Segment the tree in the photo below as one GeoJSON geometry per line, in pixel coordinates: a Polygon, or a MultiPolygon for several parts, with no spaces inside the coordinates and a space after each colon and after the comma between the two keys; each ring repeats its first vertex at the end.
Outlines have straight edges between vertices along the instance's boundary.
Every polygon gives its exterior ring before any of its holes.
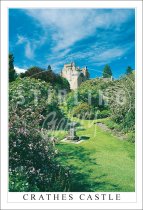
{"type": "Polygon", "coordinates": [[[112,74],[112,71],[109,65],[107,64],[106,64],[103,70],[103,78],[111,78],[112,74]]]}
{"type": "Polygon", "coordinates": [[[32,67],[31,67],[28,69],[27,70],[25,73],[21,73],[20,76],[21,78],[25,77],[29,77],[37,79],[41,79],[41,74],[43,73],[43,69],[39,67],[35,66],[34,66],[32,67]]]}
{"type": "Polygon", "coordinates": [[[20,76],[21,78],[25,77],[29,77],[42,80],[49,83],[53,86],[56,87],[54,88],[58,90],[60,89],[64,89],[68,91],[70,90],[70,86],[68,81],[64,78],[63,78],[58,74],[57,74],[53,71],[52,70],[50,64],[47,68],[47,70],[44,69],[36,66],[34,66],[28,69],[27,70],[25,73],[21,73],[20,76]]]}
{"type": "Polygon", "coordinates": [[[133,70],[129,65],[126,70],[126,74],[128,75],[132,73],[133,70]]]}
{"type": "Polygon", "coordinates": [[[52,71],[52,69],[50,65],[49,64],[47,69],[48,71],[52,71]]]}
{"type": "Polygon", "coordinates": [[[16,73],[14,67],[14,58],[13,54],[9,54],[9,82],[10,82],[14,81],[16,77],[16,73]]]}

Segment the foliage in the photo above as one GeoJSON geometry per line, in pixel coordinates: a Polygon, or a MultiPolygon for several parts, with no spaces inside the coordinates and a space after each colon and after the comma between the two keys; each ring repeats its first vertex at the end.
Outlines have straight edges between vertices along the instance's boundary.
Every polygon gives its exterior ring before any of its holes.
{"type": "Polygon", "coordinates": [[[52,69],[50,65],[49,64],[47,69],[48,71],[52,71],[52,69]]]}
{"type": "MultiPolygon", "coordinates": [[[[103,98],[103,90],[105,90],[109,84],[109,83],[113,83],[111,81],[105,82],[101,79],[91,79],[93,80],[88,80],[82,83],[78,89],[77,91],[74,91],[68,94],[66,101],[68,110],[72,111],[77,106],[81,104],[89,104],[90,114],[93,113],[95,118],[95,114],[98,110],[101,111],[104,109],[108,109],[108,105],[106,105],[106,98],[103,98]]],[[[88,111],[89,113],[89,110],[88,111]]]]}
{"type": "Polygon", "coordinates": [[[68,91],[70,90],[70,86],[67,80],[59,75],[60,74],[55,74],[52,70],[50,64],[47,69],[47,70],[40,68],[41,67],[34,66],[28,69],[25,73],[21,73],[20,77],[23,78],[25,77],[29,77],[42,80],[49,83],[57,90],[61,89],[61,90],[65,89],[64,90],[68,91]]]}
{"type": "Polygon", "coordinates": [[[105,110],[99,111],[98,109],[97,114],[97,119],[100,119],[109,117],[111,113],[110,112],[109,110],[105,110]]]}
{"type": "Polygon", "coordinates": [[[41,132],[37,129],[35,129],[32,125],[24,127],[22,123],[17,123],[17,120],[11,124],[9,138],[9,157],[10,181],[11,179],[10,186],[10,191],[14,190],[15,191],[33,191],[33,187],[38,191],[58,191],[63,190],[67,188],[68,174],[55,160],[56,151],[50,139],[46,138],[42,138],[41,132]],[[24,182],[21,181],[22,178],[24,182]]]}
{"type": "Polygon", "coordinates": [[[55,149],[53,140],[43,133],[46,127],[44,121],[51,122],[51,119],[48,121],[47,117],[51,112],[55,112],[54,119],[55,124],[51,124],[52,129],[56,129],[56,127],[59,121],[64,116],[58,106],[57,99],[51,86],[45,82],[36,80],[36,79],[25,78],[23,79],[18,79],[10,84],[9,95],[9,163],[10,181],[9,190],[12,191],[63,191],[68,188],[68,172],[58,164],[55,160],[55,156],[57,152],[55,149]],[[52,96],[48,98],[48,90],[52,91],[52,96]]]}
{"type": "Polygon", "coordinates": [[[107,64],[106,64],[103,70],[103,78],[111,78],[112,74],[112,71],[109,65],[107,64]]]}
{"type": "Polygon", "coordinates": [[[10,82],[14,81],[16,77],[16,73],[14,67],[14,58],[13,54],[9,54],[9,82],[10,82]]]}
{"type": "Polygon", "coordinates": [[[130,131],[130,130],[134,131],[135,129],[135,77],[134,73],[130,73],[132,74],[125,76],[118,80],[114,82],[112,86],[108,87],[107,92],[108,90],[109,104],[111,112],[111,116],[114,121],[119,124],[120,124],[121,128],[126,132],[130,131]]]}
{"type": "Polygon", "coordinates": [[[86,104],[86,106],[89,105],[90,106],[86,107],[86,113],[88,109],[88,115],[87,119],[92,119],[94,118],[90,118],[91,113],[93,113],[95,118],[95,114],[97,114],[98,119],[106,117],[111,117],[112,121],[114,121],[125,133],[136,130],[135,129],[135,77],[134,72],[131,73],[122,77],[117,80],[109,81],[104,81],[104,79],[94,79],[83,82],[77,90],[72,92],[68,94],[66,102],[67,108],[67,110],[74,114],[74,116],[81,118],[80,116],[83,115],[81,104],[86,104]]]}
{"type": "Polygon", "coordinates": [[[29,109],[31,114],[35,115],[39,121],[40,125],[43,125],[44,121],[48,122],[48,118],[47,118],[49,114],[55,112],[56,118],[55,120],[58,124],[58,120],[59,120],[64,117],[64,116],[58,105],[58,100],[56,92],[52,87],[51,85],[43,81],[38,80],[30,78],[25,78],[21,79],[18,79],[10,85],[10,92],[9,96],[10,104],[11,108],[15,109],[18,111],[24,111],[24,117],[29,109]]]}
{"type": "Polygon", "coordinates": [[[128,135],[128,140],[133,143],[135,142],[135,133],[133,132],[129,132],[128,135]]]}
{"type": "Polygon", "coordinates": [[[43,71],[43,69],[39,67],[35,66],[30,68],[24,73],[21,73],[20,76],[21,78],[28,77],[34,78],[37,79],[41,79],[42,78],[41,74],[43,71]]]}
{"type": "Polygon", "coordinates": [[[114,129],[118,131],[121,131],[121,128],[119,124],[118,124],[110,118],[105,120],[104,121],[104,122],[108,127],[109,128],[112,130],[114,130],[114,129]]]}
{"type": "Polygon", "coordinates": [[[81,119],[94,119],[95,117],[94,113],[91,106],[87,103],[81,103],[73,109],[73,116],[76,117],[80,118],[81,119]]]}
{"type": "Polygon", "coordinates": [[[126,73],[127,75],[132,73],[133,70],[129,65],[126,70],[126,73]]]}

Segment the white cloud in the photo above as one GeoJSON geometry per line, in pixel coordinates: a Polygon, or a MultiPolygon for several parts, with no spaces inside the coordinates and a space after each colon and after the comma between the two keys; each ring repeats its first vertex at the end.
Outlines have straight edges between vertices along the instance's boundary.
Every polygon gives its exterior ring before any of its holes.
{"type": "Polygon", "coordinates": [[[95,58],[95,61],[99,62],[102,61],[102,62],[107,61],[114,60],[112,59],[118,58],[122,56],[126,53],[127,49],[122,48],[118,48],[118,47],[116,48],[108,49],[104,51],[95,58]]]}
{"type": "Polygon", "coordinates": [[[29,9],[25,9],[26,14],[33,18],[41,27],[41,28],[44,33],[41,35],[36,33],[36,37],[32,36],[33,39],[20,35],[17,36],[17,45],[24,45],[24,50],[25,56],[29,59],[34,59],[36,54],[36,49],[40,47],[45,44],[47,46],[47,54],[44,58],[45,63],[44,65],[50,64],[57,72],[59,68],[60,70],[62,64],[76,60],[81,60],[88,63],[93,63],[96,65],[102,65],[105,63],[109,63],[113,60],[117,59],[125,55],[128,49],[122,44],[116,42],[121,35],[120,29],[123,23],[125,23],[131,18],[133,14],[133,10],[119,9],[108,10],[98,9],[93,10],[91,9],[29,9]],[[81,41],[89,36],[94,36],[95,41],[91,43],[84,42],[85,46],[85,51],[83,45],[81,52],[78,47],[82,45],[74,45],[79,41],[81,41]],[[96,29],[101,29],[102,33],[96,29]],[[112,34],[112,31],[117,32],[112,34]]]}
{"type": "Polygon", "coordinates": [[[18,45],[23,44],[26,42],[27,42],[27,38],[18,34],[17,36],[17,40],[18,39],[16,44],[18,45]]]}
{"type": "Polygon", "coordinates": [[[28,38],[18,34],[17,37],[17,43],[15,44],[20,45],[22,45],[23,43],[25,51],[25,56],[29,59],[33,59],[34,58],[34,54],[36,46],[35,43],[37,41],[33,41],[33,42],[29,40],[28,39],[28,38]]]}
{"type": "Polygon", "coordinates": [[[25,73],[26,69],[18,68],[20,67],[15,66],[14,68],[17,74],[24,73],[25,73]]]}
{"type": "Polygon", "coordinates": [[[94,32],[99,28],[103,28],[106,29],[110,27],[113,27],[119,30],[121,24],[127,21],[130,17],[133,11],[129,10],[122,10],[118,9],[114,10],[104,10],[98,9],[94,10],[72,9],[44,9],[34,10],[30,9],[25,12],[30,16],[37,20],[44,29],[49,29],[52,35],[52,41],[56,42],[54,48],[53,46],[53,51],[57,52],[64,49],[68,48],[74,44],[76,42],[90,35],[94,32]]]}
{"type": "Polygon", "coordinates": [[[32,59],[34,58],[34,48],[32,48],[30,43],[28,40],[25,46],[25,54],[27,58],[32,59]]]}

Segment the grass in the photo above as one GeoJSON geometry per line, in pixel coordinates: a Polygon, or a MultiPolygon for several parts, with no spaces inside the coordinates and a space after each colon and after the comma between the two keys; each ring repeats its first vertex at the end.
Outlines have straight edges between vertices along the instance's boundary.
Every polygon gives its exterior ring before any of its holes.
{"type": "Polygon", "coordinates": [[[56,146],[59,151],[57,158],[63,166],[68,167],[71,175],[70,180],[70,191],[73,192],[127,192],[131,192],[135,191],[135,170],[134,172],[135,164],[135,146],[132,142],[124,141],[120,140],[107,131],[103,131],[101,128],[94,124],[94,121],[83,120],[78,122],[80,122],[82,129],[78,129],[77,135],[81,137],[85,140],[78,144],[74,144],[69,142],[59,142],[56,146]]]}

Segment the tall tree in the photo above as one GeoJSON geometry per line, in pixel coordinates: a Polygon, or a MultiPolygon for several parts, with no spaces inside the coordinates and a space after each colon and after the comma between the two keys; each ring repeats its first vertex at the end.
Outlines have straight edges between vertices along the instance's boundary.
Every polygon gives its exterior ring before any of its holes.
{"type": "Polygon", "coordinates": [[[129,65],[126,70],[126,73],[127,75],[132,73],[133,70],[129,65]]]}
{"type": "Polygon", "coordinates": [[[112,71],[109,65],[107,64],[106,64],[103,70],[103,78],[111,78],[112,74],[112,71]]]}
{"type": "Polygon", "coordinates": [[[52,69],[50,65],[49,64],[47,69],[48,71],[52,71],[52,69]]]}
{"type": "Polygon", "coordinates": [[[14,81],[16,77],[16,73],[14,67],[14,58],[13,54],[9,54],[9,82],[10,82],[14,81]]]}

